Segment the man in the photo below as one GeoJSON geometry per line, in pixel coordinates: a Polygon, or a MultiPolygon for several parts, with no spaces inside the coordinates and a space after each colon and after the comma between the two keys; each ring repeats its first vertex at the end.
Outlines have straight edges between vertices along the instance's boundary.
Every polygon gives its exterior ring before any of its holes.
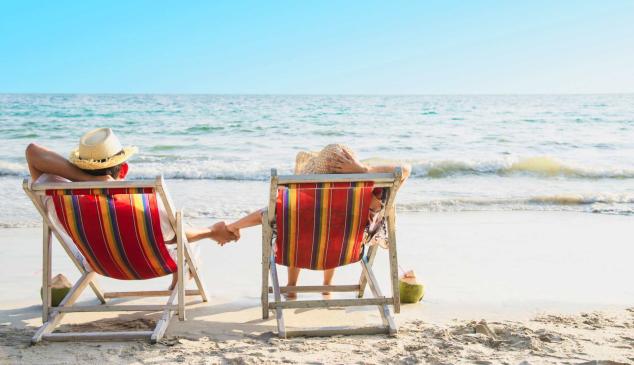
{"type": "MultiPolygon", "coordinates": [[[[29,144],[25,152],[29,170],[32,179],[35,183],[52,182],[85,181],[107,181],[124,180],[129,170],[129,166],[126,161],[137,151],[136,147],[123,147],[114,133],[110,128],[100,128],[88,132],[81,137],[79,145],[71,154],[68,159],[45,147],[33,143],[29,144]]],[[[227,230],[224,222],[219,222],[207,228],[188,228],[185,233],[189,242],[193,242],[208,238],[223,244],[236,239],[235,235],[227,230]]],[[[165,243],[173,245],[176,241],[174,232],[162,202],[158,199],[161,224],[161,229],[165,243]]],[[[51,220],[55,226],[59,224],[51,199],[45,196],[45,201],[51,220]]],[[[90,269],[83,257],[72,243],[71,238],[64,238],[74,250],[74,254],[84,265],[86,269],[90,269]]],[[[63,228],[57,231],[64,233],[63,228]]]]}

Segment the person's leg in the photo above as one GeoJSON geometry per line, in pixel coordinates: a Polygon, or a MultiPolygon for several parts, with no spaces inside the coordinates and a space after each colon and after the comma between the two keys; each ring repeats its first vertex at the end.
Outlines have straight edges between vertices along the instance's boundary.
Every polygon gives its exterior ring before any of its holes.
{"type": "MultiPolygon", "coordinates": [[[[334,275],[335,269],[326,269],[328,270],[324,270],[323,286],[324,285],[331,285],[334,275]]],[[[322,296],[329,298],[331,294],[330,292],[322,292],[322,296]]]]}
{"type": "MultiPolygon", "coordinates": [[[[190,244],[189,248],[190,246],[193,255],[192,259],[199,263],[200,257],[200,248],[199,244],[190,244]]],[[[175,245],[165,245],[168,247],[168,251],[173,260],[176,261],[177,259],[177,253],[175,245]]],[[[178,282],[177,272],[175,271],[172,275],[172,279],[170,284],[167,290],[173,290],[178,282]]],[[[188,280],[192,278],[194,274],[190,266],[188,271],[187,269],[188,280]]],[[[197,229],[203,230],[200,228],[196,228],[197,229]]]]}
{"type": "MultiPolygon", "coordinates": [[[[288,267],[288,278],[287,287],[293,286],[297,286],[297,281],[301,270],[300,268],[292,267],[288,267]]],[[[289,299],[295,299],[298,295],[294,292],[290,292],[286,294],[286,298],[289,299]]]]}

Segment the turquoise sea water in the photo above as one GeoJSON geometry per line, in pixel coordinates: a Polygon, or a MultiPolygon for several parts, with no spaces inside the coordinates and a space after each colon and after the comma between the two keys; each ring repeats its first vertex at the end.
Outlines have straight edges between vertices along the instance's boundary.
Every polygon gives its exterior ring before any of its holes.
{"type": "Polygon", "coordinates": [[[169,180],[169,186],[179,205],[186,206],[188,216],[208,218],[234,217],[263,205],[266,200],[266,181],[270,168],[275,167],[284,172],[291,172],[296,152],[302,150],[317,150],[329,143],[345,143],[357,151],[361,158],[371,163],[392,160],[405,161],[413,165],[413,176],[399,195],[399,209],[411,211],[496,210],[570,210],[609,214],[634,214],[634,95],[526,96],[249,96],[173,95],[25,95],[3,94],[0,100],[0,228],[36,224],[38,217],[21,190],[20,181],[27,173],[23,152],[28,143],[34,141],[48,146],[65,155],[75,146],[80,135],[91,128],[106,126],[113,128],[124,144],[138,145],[140,153],[131,160],[131,178],[147,178],[162,174],[169,180]]]}

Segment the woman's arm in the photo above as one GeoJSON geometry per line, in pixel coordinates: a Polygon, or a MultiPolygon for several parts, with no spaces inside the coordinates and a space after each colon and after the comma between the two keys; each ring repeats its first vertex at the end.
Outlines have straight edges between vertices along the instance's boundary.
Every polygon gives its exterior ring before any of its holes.
{"type": "Polygon", "coordinates": [[[344,150],[343,155],[338,157],[335,161],[332,167],[338,173],[393,173],[399,166],[402,171],[401,185],[410,176],[412,167],[408,164],[393,164],[374,166],[368,166],[357,159],[344,150]]]}
{"type": "Polygon", "coordinates": [[[240,240],[240,229],[260,225],[262,222],[262,210],[257,210],[241,218],[236,221],[231,223],[226,226],[227,230],[232,233],[237,237],[236,240],[240,240]]]}
{"type": "Polygon", "coordinates": [[[401,168],[402,174],[401,180],[401,184],[405,182],[411,173],[411,165],[407,164],[389,164],[391,165],[368,166],[367,171],[369,173],[392,173],[399,167],[401,168]]]}
{"type": "Polygon", "coordinates": [[[93,176],[86,173],[55,152],[43,146],[31,142],[26,149],[25,154],[28,165],[29,171],[33,181],[37,180],[42,174],[50,174],[62,177],[72,181],[103,181],[112,180],[111,176],[93,176]]]}

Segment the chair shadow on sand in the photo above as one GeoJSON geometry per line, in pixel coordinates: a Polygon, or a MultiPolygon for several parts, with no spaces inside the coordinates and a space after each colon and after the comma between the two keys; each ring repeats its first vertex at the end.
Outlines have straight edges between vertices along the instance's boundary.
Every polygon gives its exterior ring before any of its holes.
{"type": "MultiPolygon", "coordinates": [[[[191,340],[196,340],[206,337],[221,341],[247,337],[252,339],[265,340],[277,336],[276,332],[277,328],[275,319],[262,319],[260,303],[255,297],[247,302],[229,302],[214,304],[204,303],[199,300],[191,301],[192,305],[188,310],[188,317],[186,321],[172,321],[167,329],[165,341],[169,342],[175,338],[183,338],[191,340]]],[[[133,312],[129,313],[117,312],[110,312],[111,317],[94,320],[80,317],[85,313],[69,314],[55,331],[60,333],[75,332],[134,331],[148,330],[154,327],[161,316],[161,311],[155,312],[133,312]]],[[[39,326],[41,319],[41,304],[24,307],[4,310],[0,310],[0,320],[1,326],[0,345],[15,346],[29,346],[31,338],[39,326]]],[[[373,313],[372,308],[346,308],[345,312],[373,313]]],[[[113,304],[133,303],[137,299],[129,298],[118,298],[113,304]]],[[[291,312],[299,316],[315,310],[313,309],[298,309],[291,312]]],[[[82,300],[81,305],[95,305],[99,303],[97,299],[82,300]]],[[[323,310],[343,312],[343,308],[324,308],[323,310]]]]}

